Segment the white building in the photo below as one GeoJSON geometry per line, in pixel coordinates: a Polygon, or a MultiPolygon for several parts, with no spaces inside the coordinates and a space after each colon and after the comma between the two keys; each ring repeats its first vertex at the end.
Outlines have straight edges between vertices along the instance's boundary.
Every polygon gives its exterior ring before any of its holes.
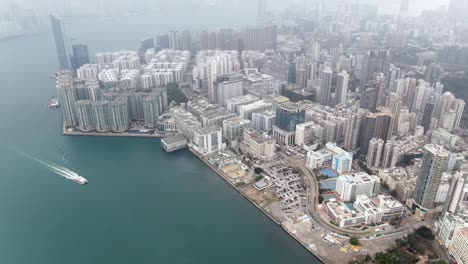
{"type": "Polygon", "coordinates": [[[237,114],[239,114],[239,107],[242,105],[244,105],[256,102],[256,101],[260,100],[260,98],[250,94],[243,95],[243,96],[227,99],[225,102],[225,106],[229,111],[234,112],[237,114]]]}
{"type": "Polygon", "coordinates": [[[252,113],[252,127],[258,132],[263,132],[270,133],[273,129],[276,117],[276,111],[272,110],[263,110],[265,111],[256,112],[252,113]]]}
{"type": "Polygon", "coordinates": [[[82,66],[77,70],[77,77],[80,79],[97,79],[99,74],[99,68],[100,68],[98,64],[86,64],[82,66]]]}
{"type": "Polygon", "coordinates": [[[250,127],[251,122],[248,120],[238,117],[234,118],[225,120],[222,122],[223,132],[223,138],[227,139],[228,141],[232,141],[241,139],[243,135],[244,131],[247,127],[250,127]]]}
{"type": "Polygon", "coordinates": [[[225,50],[202,50],[197,53],[195,60],[195,67],[193,68],[193,72],[194,90],[201,90],[208,89],[208,96],[211,100],[215,100],[215,95],[213,87],[213,83],[218,75],[229,74],[240,70],[240,64],[238,58],[238,52],[234,50],[229,51],[225,50]]]}
{"type": "Polygon", "coordinates": [[[364,194],[370,197],[375,197],[379,193],[380,187],[380,178],[376,176],[368,174],[364,172],[360,172],[353,175],[342,175],[337,178],[336,188],[336,192],[340,195],[341,199],[346,202],[349,201],[354,201],[358,195],[364,194]]]}
{"type": "Polygon", "coordinates": [[[313,144],[321,144],[321,143],[323,139],[323,129],[320,125],[316,124],[312,121],[296,125],[295,138],[295,144],[301,147],[307,146],[313,144]]]}
{"type": "Polygon", "coordinates": [[[450,213],[446,213],[443,218],[436,222],[437,232],[437,234],[441,242],[444,247],[448,247],[453,238],[456,229],[462,227],[468,227],[468,223],[461,218],[460,216],[454,215],[450,213]]]}
{"type": "Polygon", "coordinates": [[[308,155],[307,164],[311,169],[315,169],[320,167],[327,163],[332,162],[332,169],[333,169],[340,174],[344,172],[351,171],[352,168],[353,154],[342,149],[337,147],[336,143],[327,143],[325,149],[317,151],[309,151],[308,155]]]}
{"type": "Polygon", "coordinates": [[[245,129],[243,135],[243,139],[240,145],[241,150],[244,154],[248,154],[257,159],[270,160],[274,158],[276,150],[276,143],[274,139],[266,135],[261,134],[252,129],[245,129]]]}
{"type": "Polygon", "coordinates": [[[202,155],[206,155],[214,153],[223,149],[222,135],[222,131],[220,127],[205,127],[203,128],[196,128],[193,130],[192,141],[192,146],[198,153],[202,155]]]}
{"type": "Polygon", "coordinates": [[[354,204],[354,208],[360,213],[364,214],[366,220],[366,224],[376,224],[394,219],[399,219],[402,217],[404,210],[404,205],[403,205],[390,196],[379,195],[377,198],[371,199],[366,195],[358,195],[354,204]]]}
{"type": "Polygon", "coordinates": [[[253,103],[245,105],[241,105],[239,108],[239,114],[242,118],[252,120],[252,114],[256,112],[259,112],[265,110],[269,110],[274,108],[273,104],[270,103],[263,100],[260,100],[253,103]]]}
{"type": "Polygon", "coordinates": [[[307,154],[307,166],[312,169],[320,168],[321,167],[325,164],[330,163],[332,160],[332,153],[325,149],[321,149],[323,150],[315,151],[309,151],[307,154]]]}
{"type": "Polygon", "coordinates": [[[455,230],[452,241],[450,243],[448,248],[449,252],[453,257],[457,263],[468,263],[468,227],[460,227],[455,230]]]}

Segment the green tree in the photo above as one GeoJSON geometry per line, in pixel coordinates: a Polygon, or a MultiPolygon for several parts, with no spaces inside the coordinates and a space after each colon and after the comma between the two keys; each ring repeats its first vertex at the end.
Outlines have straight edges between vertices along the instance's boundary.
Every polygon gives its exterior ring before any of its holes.
{"type": "Polygon", "coordinates": [[[179,87],[177,83],[170,83],[166,85],[167,92],[167,94],[168,102],[176,101],[174,102],[178,103],[186,103],[187,101],[187,97],[179,87]]]}
{"type": "Polygon", "coordinates": [[[352,245],[357,246],[359,245],[359,239],[354,237],[353,237],[349,239],[349,243],[352,245]]]}
{"type": "Polygon", "coordinates": [[[255,177],[255,181],[259,181],[264,178],[263,177],[262,175],[261,175],[259,175],[255,177]]]}
{"type": "Polygon", "coordinates": [[[426,226],[422,226],[418,228],[415,233],[419,235],[424,238],[428,239],[429,240],[434,240],[435,238],[435,236],[433,234],[431,229],[426,226]]]}
{"type": "Polygon", "coordinates": [[[255,174],[259,174],[263,172],[263,169],[259,167],[255,167],[254,170],[255,174]]]}
{"type": "Polygon", "coordinates": [[[386,253],[380,252],[379,251],[376,255],[375,260],[376,264],[400,264],[400,260],[398,256],[395,254],[391,252],[386,253]]]}

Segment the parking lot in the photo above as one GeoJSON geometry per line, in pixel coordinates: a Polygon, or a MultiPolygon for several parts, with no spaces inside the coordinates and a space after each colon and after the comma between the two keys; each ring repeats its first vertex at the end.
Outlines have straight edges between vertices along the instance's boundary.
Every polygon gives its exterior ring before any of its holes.
{"type": "Polygon", "coordinates": [[[282,166],[276,166],[267,170],[268,173],[271,180],[276,194],[280,202],[280,207],[282,211],[286,214],[290,214],[298,210],[305,213],[306,207],[306,200],[305,187],[303,179],[298,175],[293,173],[291,168],[286,167],[282,166]]]}

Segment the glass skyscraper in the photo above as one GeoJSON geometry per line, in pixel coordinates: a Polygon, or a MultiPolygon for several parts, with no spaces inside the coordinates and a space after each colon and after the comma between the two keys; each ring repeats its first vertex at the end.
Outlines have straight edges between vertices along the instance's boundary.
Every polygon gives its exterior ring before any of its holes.
{"type": "Polygon", "coordinates": [[[83,44],[74,44],[76,45],[72,45],[72,48],[73,54],[71,58],[71,64],[73,71],[74,74],[76,74],[77,70],[82,66],[85,64],[89,64],[90,62],[89,54],[87,45],[83,44]]]}
{"type": "Polygon", "coordinates": [[[275,125],[281,129],[286,131],[291,132],[295,131],[297,124],[305,123],[305,110],[300,108],[293,103],[285,103],[278,106],[276,113],[276,120],[275,125]]]}
{"type": "Polygon", "coordinates": [[[51,25],[55,41],[59,63],[59,70],[71,70],[71,67],[69,55],[69,49],[65,30],[64,23],[62,19],[55,15],[50,16],[51,25]]]}

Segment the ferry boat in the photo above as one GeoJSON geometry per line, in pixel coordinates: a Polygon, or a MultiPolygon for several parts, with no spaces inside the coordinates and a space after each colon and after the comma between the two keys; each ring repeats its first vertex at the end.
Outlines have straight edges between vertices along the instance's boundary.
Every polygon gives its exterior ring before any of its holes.
{"type": "Polygon", "coordinates": [[[84,178],[80,176],[76,176],[78,177],[74,177],[70,179],[82,185],[84,185],[88,183],[88,181],[84,178]]]}
{"type": "Polygon", "coordinates": [[[58,108],[60,105],[59,100],[55,98],[53,98],[50,100],[49,107],[52,108],[58,108]]]}

